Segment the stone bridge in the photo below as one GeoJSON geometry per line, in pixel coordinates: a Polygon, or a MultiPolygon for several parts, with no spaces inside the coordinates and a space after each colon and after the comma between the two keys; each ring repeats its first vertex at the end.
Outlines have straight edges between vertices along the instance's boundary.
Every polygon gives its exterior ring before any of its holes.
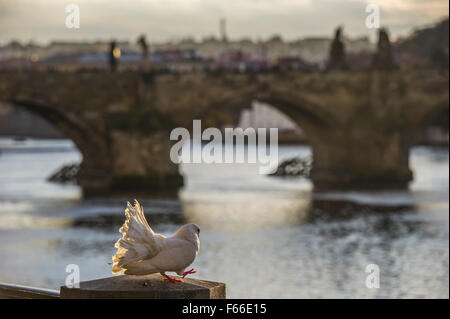
{"type": "Polygon", "coordinates": [[[0,72],[0,100],[24,108],[45,118],[76,144],[84,157],[78,181],[87,194],[106,190],[127,189],[176,188],[184,183],[177,166],[169,160],[170,130],[175,127],[192,128],[192,119],[203,119],[202,127],[235,124],[240,111],[254,99],[271,104],[293,119],[304,131],[313,150],[314,164],[312,179],[316,190],[369,189],[405,188],[413,178],[408,162],[409,148],[418,138],[424,123],[449,105],[449,77],[448,70],[423,69],[415,70],[328,71],[271,73],[211,73],[163,74],[128,72],[0,72]]]}

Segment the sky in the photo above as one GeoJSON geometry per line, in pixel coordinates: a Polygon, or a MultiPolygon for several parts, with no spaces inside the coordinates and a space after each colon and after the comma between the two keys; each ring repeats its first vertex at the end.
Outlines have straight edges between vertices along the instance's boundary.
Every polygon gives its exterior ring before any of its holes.
{"type": "Polygon", "coordinates": [[[219,36],[219,21],[226,18],[228,38],[233,39],[245,38],[258,39],[265,39],[275,34],[281,35],[284,39],[289,40],[313,36],[330,37],[336,26],[343,25],[345,34],[350,37],[366,36],[375,39],[375,30],[365,27],[365,21],[368,14],[365,10],[368,3],[376,3],[380,9],[380,22],[382,26],[387,26],[393,38],[408,34],[415,27],[430,24],[448,16],[449,0],[257,0],[27,0],[0,0],[0,44],[15,39],[25,42],[47,43],[52,40],[66,40],[75,41],[104,39],[134,40],[141,34],[145,34],[148,40],[157,42],[192,37],[199,39],[209,36],[219,36]],[[72,2],[80,7],[80,29],[68,29],[65,25],[66,16],[65,7],[72,2]]]}

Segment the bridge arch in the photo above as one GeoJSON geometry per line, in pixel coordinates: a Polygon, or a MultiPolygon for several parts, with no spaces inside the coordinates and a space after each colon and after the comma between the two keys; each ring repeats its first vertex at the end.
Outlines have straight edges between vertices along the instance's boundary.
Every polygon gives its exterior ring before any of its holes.
{"type": "Polygon", "coordinates": [[[83,158],[81,165],[80,173],[77,178],[78,182],[83,188],[83,192],[90,192],[90,190],[103,188],[108,185],[110,172],[108,163],[111,161],[110,152],[105,138],[100,137],[79,120],[75,118],[73,114],[65,114],[59,111],[58,107],[51,106],[34,101],[9,99],[4,101],[9,105],[13,107],[21,108],[44,119],[62,134],[73,142],[81,153],[83,158]]]}
{"type": "Polygon", "coordinates": [[[206,120],[206,125],[210,125],[217,126],[224,123],[215,123],[214,119],[227,118],[226,115],[233,114],[232,118],[233,122],[227,124],[237,124],[238,117],[242,111],[248,108],[254,100],[267,104],[276,109],[289,118],[300,127],[301,127],[311,144],[319,140],[323,130],[333,125],[330,115],[320,113],[319,109],[309,103],[301,101],[291,101],[283,97],[268,95],[264,93],[248,93],[229,98],[220,100],[212,103],[206,108],[201,111],[194,114],[191,120],[196,119],[206,120]]]}
{"type": "Polygon", "coordinates": [[[217,99],[199,111],[193,112],[190,123],[186,123],[185,127],[191,130],[192,126],[192,120],[202,120],[202,130],[209,127],[222,128],[226,125],[238,126],[238,122],[242,111],[248,109],[252,101],[256,101],[267,104],[279,111],[290,119],[301,128],[311,149],[313,165],[312,178],[316,176],[316,166],[320,169],[324,166],[328,165],[330,158],[327,153],[324,157],[323,144],[327,144],[329,133],[335,131],[338,124],[333,120],[332,114],[325,114],[321,108],[302,100],[291,100],[282,96],[269,94],[266,92],[248,92],[245,94],[238,94],[230,98],[217,99]],[[229,121],[220,122],[225,119],[229,121]]]}
{"type": "Polygon", "coordinates": [[[428,124],[432,122],[438,118],[438,117],[446,114],[448,118],[449,103],[449,99],[448,98],[444,98],[432,107],[424,114],[420,120],[419,125],[423,126],[428,124]]]}
{"type": "Polygon", "coordinates": [[[444,142],[449,139],[444,136],[446,131],[448,135],[449,125],[449,99],[445,99],[438,103],[421,118],[419,122],[417,132],[421,136],[415,137],[415,142],[435,143],[439,144],[444,142]]]}

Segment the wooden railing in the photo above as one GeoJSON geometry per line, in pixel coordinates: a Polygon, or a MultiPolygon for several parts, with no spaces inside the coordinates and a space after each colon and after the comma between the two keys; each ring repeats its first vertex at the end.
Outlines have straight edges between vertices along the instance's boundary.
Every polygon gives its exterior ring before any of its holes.
{"type": "Polygon", "coordinates": [[[0,283],[0,299],[58,299],[60,295],[58,291],[56,290],[37,288],[19,285],[0,283]]]}
{"type": "Polygon", "coordinates": [[[103,299],[107,298],[140,299],[226,299],[226,285],[222,283],[187,278],[178,283],[165,282],[160,274],[152,274],[154,275],[134,276],[130,276],[124,275],[88,281],[80,282],[79,287],[69,288],[65,286],[60,287],[60,291],[10,284],[0,283],[0,299],[103,299]]]}

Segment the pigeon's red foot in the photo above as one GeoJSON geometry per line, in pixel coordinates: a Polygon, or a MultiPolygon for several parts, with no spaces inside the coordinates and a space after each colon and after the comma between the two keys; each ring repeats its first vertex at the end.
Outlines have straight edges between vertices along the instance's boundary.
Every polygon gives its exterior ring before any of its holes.
{"type": "Polygon", "coordinates": [[[163,279],[164,281],[177,282],[184,282],[180,279],[174,278],[167,275],[164,275],[164,279],[163,279]]]}
{"type": "Polygon", "coordinates": [[[196,273],[198,272],[193,269],[195,268],[193,268],[189,270],[184,272],[182,276],[182,278],[185,278],[187,275],[196,273]]]}

